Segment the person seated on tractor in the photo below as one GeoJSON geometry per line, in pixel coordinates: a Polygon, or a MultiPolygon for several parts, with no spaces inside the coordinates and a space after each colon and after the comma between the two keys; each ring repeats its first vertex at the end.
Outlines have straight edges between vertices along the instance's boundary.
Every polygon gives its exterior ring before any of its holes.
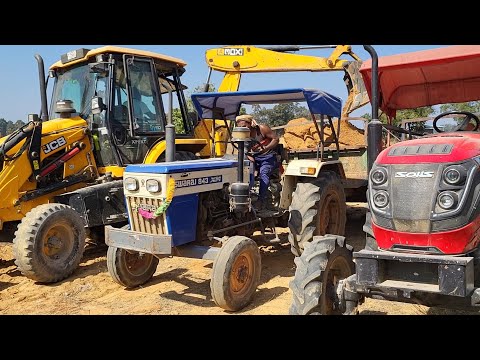
{"type": "MultiPolygon", "coordinates": [[[[133,110],[134,118],[134,123],[136,129],[140,128],[142,124],[146,124],[150,121],[154,121],[156,117],[155,114],[151,112],[147,105],[142,101],[142,97],[140,91],[135,87],[131,87],[132,95],[133,110]]],[[[127,104],[125,101],[124,105],[126,106],[127,104]]]]}
{"type": "Polygon", "coordinates": [[[249,144],[247,150],[247,155],[250,161],[254,163],[255,169],[260,177],[259,196],[258,202],[254,204],[254,208],[258,211],[261,211],[267,209],[266,199],[268,187],[272,173],[277,166],[277,154],[275,149],[279,143],[279,139],[275,132],[266,124],[258,124],[254,118],[250,115],[241,115],[236,117],[236,125],[239,127],[246,127],[250,129],[250,136],[253,140],[249,144]]]}

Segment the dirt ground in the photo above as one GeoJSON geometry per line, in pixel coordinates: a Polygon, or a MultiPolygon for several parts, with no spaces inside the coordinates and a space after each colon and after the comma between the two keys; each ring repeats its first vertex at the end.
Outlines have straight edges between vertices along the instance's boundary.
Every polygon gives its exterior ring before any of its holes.
{"type": "MultiPolygon", "coordinates": [[[[226,315],[231,314],[217,307],[210,296],[210,280],[211,262],[201,260],[181,258],[166,258],[161,260],[156,273],[150,282],[135,290],[127,290],[113,281],[107,271],[105,246],[99,246],[87,249],[82,262],[72,276],[61,282],[48,285],[42,285],[22,276],[15,266],[12,256],[11,244],[3,242],[0,246],[0,314],[26,314],[59,315],[94,314],[139,315],[145,314],[174,315],[226,315]]],[[[261,283],[251,304],[236,314],[253,315],[287,315],[291,297],[288,285],[295,272],[293,257],[290,251],[287,238],[288,229],[281,229],[280,234],[283,243],[272,245],[264,242],[260,236],[255,237],[260,247],[262,255],[262,268],[261,283]]],[[[360,315],[421,314],[468,314],[449,310],[428,308],[423,306],[368,299],[360,307],[360,315]]],[[[364,246],[364,236],[361,229],[364,221],[365,203],[351,203],[348,210],[347,239],[357,250],[364,246]]]]}

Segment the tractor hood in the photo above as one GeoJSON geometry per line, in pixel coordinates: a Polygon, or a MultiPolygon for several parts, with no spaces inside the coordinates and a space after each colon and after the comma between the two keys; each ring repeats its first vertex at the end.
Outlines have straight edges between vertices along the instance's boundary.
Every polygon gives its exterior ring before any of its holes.
{"type": "Polygon", "coordinates": [[[457,132],[455,133],[448,133],[435,135],[396,144],[382,151],[377,158],[376,163],[381,164],[444,163],[456,162],[473,158],[479,155],[480,141],[480,134],[476,132],[457,132]]]}

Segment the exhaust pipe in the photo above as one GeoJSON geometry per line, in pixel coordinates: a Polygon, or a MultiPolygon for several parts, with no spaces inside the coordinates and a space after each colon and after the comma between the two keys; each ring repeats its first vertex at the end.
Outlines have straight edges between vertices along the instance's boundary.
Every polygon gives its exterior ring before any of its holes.
{"type": "Polygon", "coordinates": [[[374,48],[370,45],[364,45],[364,49],[369,52],[372,58],[371,100],[372,114],[372,120],[368,123],[367,132],[367,155],[368,173],[372,168],[374,163],[378,155],[382,149],[382,124],[378,118],[379,101],[378,98],[378,56],[374,48]]]}
{"type": "Polygon", "coordinates": [[[36,58],[38,64],[39,78],[40,89],[41,101],[41,110],[40,119],[43,123],[43,121],[47,121],[49,120],[48,113],[47,96],[47,92],[45,76],[44,62],[42,57],[38,54],[35,54],[35,60],[36,58]]]}
{"type": "Polygon", "coordinates": [[[172,90],[170,89],[168,90],[169,98],[169,111],[167,119],[167,123],[165,131],[166,151],[165,162],[171,162],[175,161],[176,147],[176,143],[175,138],[176,140],[175,126],[172,120],[173,113],[172,115],[173,109],[173,97],[172,90]]]}
{"type": "Polygon", "coordinates": [[[232,141],[237,143],[238,147],[237,182],[230,184],[230,209],[239,213],[244,213],[249,212],[251,204],[249,183],[245,183],[244,179],[245,143],[250,140],[250,129],[245,127],[235,127],[232,132],[232,141]]]}

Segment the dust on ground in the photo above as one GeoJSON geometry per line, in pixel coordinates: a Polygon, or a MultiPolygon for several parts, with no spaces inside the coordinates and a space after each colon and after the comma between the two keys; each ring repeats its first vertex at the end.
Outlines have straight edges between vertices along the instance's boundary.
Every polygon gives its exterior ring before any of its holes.
{"type": "MultiPolygon", "coordinates": [[[[210,295],[210,272],[213,264],[209,261],[174,257],[162,259],[152,280],[146,284],[134,290],[128,290],[114,282],[107,271],[105,246],[97,246],[86,250],[82,263],[70,277],[58,283],[46,285],[39,284],[21,275],[14,263],[10,243],[0,243],[0,303],[0,314],[85,315],[103,314],[160,315],[225,315],[232,314],[217,307],[210,295]]],[[[295,272],[293,259],[287,239],[289,229],[281,229],[278,233],[283,242],[273,245],[264,241],[260,235],[254,237],[260,247],[262,255],[262,266],[261,283],[251,304],[236,314],[255,315],[286,315],[291,301],[289,283],[295,272]]],[[[416,305],[368,299],[360,307],[360,315],[393,314],[463,314],[452,310],[434,309],[416,305]]],[[[349,203],[346,239],[358,250],[364,246],[364,236],[362,230],[366,208],[364,203],[349,203]]]]}

